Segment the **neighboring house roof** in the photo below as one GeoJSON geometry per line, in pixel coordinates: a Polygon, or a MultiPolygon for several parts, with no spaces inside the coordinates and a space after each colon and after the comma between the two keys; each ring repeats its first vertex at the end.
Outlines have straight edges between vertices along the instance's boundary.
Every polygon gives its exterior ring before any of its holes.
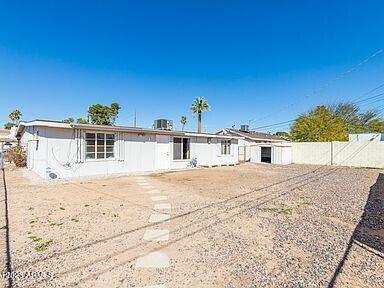
{"type": "Polygon", "coordinates": [[[14,130],[2,129],[0,129],[0,142],[15,142],[17,141],[13,134],[14,132],[14,130]]]}
{"type": "Polygon", "coordinates": [[[281,142],[287,142],[288,140],[280,136],[268,134],[266,133],[251,131],[247,132],[234,129],[226,128],[218,132],[217,133],[217,134],[230,135],[234,135],[242,137],[249,140],[258,141],[281,142]]]}
{"type": "Polygon", "coordinates": [[[200,133],[183,131],[163,130],[156,129],[142,128],[123,126],[113,126],[87,124],[67,123],[58,121],[46,120],[34,120],[27,122],[21,122],[17,128],[17,137],[21,136],[25,128],[31,126],[50,127],[55,128],[78,129],[102,131],[113,131],[130,132],[139,133],[160,134],[164,135],[185,136],[192,136],[213,138],[228,139],[244,139],[240,136],[230,135],[220,135],[208,133],[200,133]]]}

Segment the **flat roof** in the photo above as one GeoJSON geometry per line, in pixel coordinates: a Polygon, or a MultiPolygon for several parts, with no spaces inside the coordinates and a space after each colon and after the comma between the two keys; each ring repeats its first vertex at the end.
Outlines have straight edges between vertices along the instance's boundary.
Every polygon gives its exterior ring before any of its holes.
{"type": "Polygon", "coordinates": [[[113,125],[98,125],[88,124],[66,123],[60,121],[48,120],[43,120],[37,119],[32,121],[24,122],[20,122],[16,134],[19,136],[23,131],[25,127],[36,126],[56,128],[73,129],[78,129],[102,131],[116,131],[136,133],[163,134],[162,135],[188,136],[203,137],[225,139],[242,139],[245,137],[240,137],[228,135],[222,135],[207,133],[201,133],[185,131],[163,130],[158,129],[142,128],[125,126],[113,125]]]}

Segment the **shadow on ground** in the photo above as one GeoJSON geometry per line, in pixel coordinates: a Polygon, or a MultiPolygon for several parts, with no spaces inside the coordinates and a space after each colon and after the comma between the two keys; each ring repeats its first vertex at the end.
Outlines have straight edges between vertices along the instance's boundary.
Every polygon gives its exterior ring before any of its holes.
{"type": "Polygon", "coordinates": [[[384,174],[380,173],[374,185],[371,186],[367,201],[365,205],[363,214],[351,237],[346,250],[328,286],[329,287],[334,287],[338,275],[342,272],[343,268],[351,249],[352,245],[356,244],[375,254],[379,257],[384,258],[383,253],[384,255],[384,174]]]}
{"type": "Polygon", "coordinates": [[[384,254],[384,174],[379,174],[378,178],[376,182],[371,188],[364,210],[362,217],[354,232],[354,239],[361,243],[366,245],[371,248],[384,254]]]}

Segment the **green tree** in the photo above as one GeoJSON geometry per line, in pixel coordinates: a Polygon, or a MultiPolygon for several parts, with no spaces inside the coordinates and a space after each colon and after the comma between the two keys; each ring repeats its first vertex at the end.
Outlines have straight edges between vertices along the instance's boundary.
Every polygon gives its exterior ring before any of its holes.
{"type": "Polygon", "coordinates": [[[192,103],[191,108],[192,113],[198,115],[198,133],[201,133],[202,131],[202,113],[210,109],[209,105],[207,101],[204,97],[196,97],[192,103]]]}
{"type": "Polygon", "coordinates": [[[4,129],[10,130],[14,125],[15,127],[15,124],[11,122],[8,122],[4,124],[4,129]]]}
{"type": "Polygon", "coordinates": [[[88,113],[90,120],[91,123],[97,125],[114,125],[116,119],[118,115],[119,111],[121,107],[118,103],[113,103],[109,106],[107,106],[99,104],[95,104],[90,106],[88,110],[88,113]]]}
{"type": "Polygon", "coordinates": [[[64,123],[74,123],[74,118],[73,117],[69,117],[63,120],[61,121],[64,123]]]}
{"type": "Polygon", "coordinates": [[[380,119],[378,112],[373,110],[368,111],[364,113],[360,112],[360,108],[355,104],[347,102],[343,102],[333,106],[329,107],[333,114],[340,117],[347,129],[348,133],[359,133],[380,132],[384,132],[384,119],[380,119]]]}
{"type": "Polygon", "coordinates": [[[187,117],[184,115],[182,116],[181,117],[180,123],[182,124],[182,131],[184,131],[184,128],[187,122],[187,117]]]}
{"type": "Polygon", "coordinates": [[[287,132],[283,131],[279,131],[275,133],[275,135],[288,139],[290,139],[290,134],[287,132]]]}
{"type": "Polygon", "coordinates": [[[85,119],[81,118],[77,118],[76,123],[81,124],[88,124],[88,121],[85,119]]]}
{"type": "Polygon", "coordinates": [[[347,130],[342,118],[339,116],[334,114],[329,107],[322,105],[316,107],[307,113],[299,116],[292,125],[290,134],[293,140],[303,142],[307,142],[314,141],[312,142],[331,141],[345,141],[347,138],[347,130]]]}

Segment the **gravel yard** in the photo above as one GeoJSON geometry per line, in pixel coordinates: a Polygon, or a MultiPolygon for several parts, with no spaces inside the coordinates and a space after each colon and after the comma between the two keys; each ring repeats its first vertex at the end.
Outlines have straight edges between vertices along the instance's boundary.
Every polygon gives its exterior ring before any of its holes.
{"type": "MultiPolygon", "coordinates": [[[[53,273],[54,277],[15,279],[14,287],[138,287],[164,283],[170,287],[384,287],[384,177],[381,170],[297,165],[282,166],[274,165],[243,164],[238,166],[188,170],[144,175],[144,179],[163,194],[172,205],[170,221],[149,224],[150,215],[154,213],[154,204],[144,187],[137,184],[134,176],[51,182],[32,181],[23,170],[6,170],[9,203],[10,234],[13,272],[40,271],[53,273]],[[170,264],[168,268],[146,269],[135,269],[137,258],[151,251],[162,251],[169,256],[170,264]],[[148,228],[169,229],[169,240],[160,242],[143,241],[143,235],[148,228]]],[[[4,239],[0,239],[5,254],[4,239]]]]}

